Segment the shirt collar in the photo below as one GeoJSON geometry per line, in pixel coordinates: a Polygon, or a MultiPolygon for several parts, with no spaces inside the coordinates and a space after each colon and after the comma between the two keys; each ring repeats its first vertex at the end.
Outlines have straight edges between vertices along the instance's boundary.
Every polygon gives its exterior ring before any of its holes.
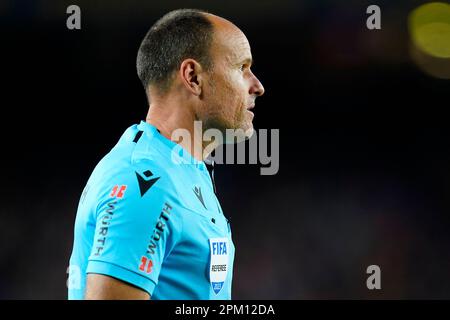
{"type": "MultiPolygon", "coordinates": [[[[139,125],[137,126],[138,130],[142,130],[148,138],[155,138],[163,144],[166,148],[165,152],[169,153],[168,154],[169,160],[176,164],[183,165],[192,165],[200,169],[200,170],[207,171],[206,165],[204,161],[200,161],[196,159],[186,150],[178,144],[162,135],[158,129],[155,126],[144,121],[141,121],[139,125]]],[[[208,165],[213,165],[213,161],[206,159],[208,165]]]]}

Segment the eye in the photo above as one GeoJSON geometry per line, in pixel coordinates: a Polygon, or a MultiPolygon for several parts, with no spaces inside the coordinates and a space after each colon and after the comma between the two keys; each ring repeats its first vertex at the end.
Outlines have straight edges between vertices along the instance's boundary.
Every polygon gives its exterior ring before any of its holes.
{"type": "Polygon", "coordinates": [[[246,69],[247,65],[246,64],[242,64],[239,69],[241,70],[239,71],[244,71],[246,69]]]}

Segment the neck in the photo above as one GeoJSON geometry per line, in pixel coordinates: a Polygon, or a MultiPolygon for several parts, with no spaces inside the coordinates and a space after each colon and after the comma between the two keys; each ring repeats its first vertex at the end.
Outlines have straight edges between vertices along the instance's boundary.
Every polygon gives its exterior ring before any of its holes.
{"type": "Polygon", "coordinates": [[[165,101],[155,101],[151,103],[146,118],[146,122],[156,127],[164,137],[178,143],[181,147],[192,155],[197,161],[202,161],[209,156],[209,152],[204,152],[207,145],[210,152],[218,145],[209,146],[212,142],[204,142],[202,138],[203,136],[203,132],[208,128],[204,128],[200,123],[195,124],[195,121],[199,121],[197,118],[193,108],[177,101],[170,101],[170,99],[166,99],[165,101]],[[181,131],[177,130],[184,129],[181,131]]]}

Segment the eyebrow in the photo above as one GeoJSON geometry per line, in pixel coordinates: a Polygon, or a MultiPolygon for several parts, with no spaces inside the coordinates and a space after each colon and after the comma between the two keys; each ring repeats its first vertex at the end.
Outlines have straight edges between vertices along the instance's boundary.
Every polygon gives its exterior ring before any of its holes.
{"type": "Polygon", "coordinates": [[[251,66],[254,64],[254,60],[251,58],[246,58],[243,60],[241,60],[240,64],[247,64],[251,66]]]}

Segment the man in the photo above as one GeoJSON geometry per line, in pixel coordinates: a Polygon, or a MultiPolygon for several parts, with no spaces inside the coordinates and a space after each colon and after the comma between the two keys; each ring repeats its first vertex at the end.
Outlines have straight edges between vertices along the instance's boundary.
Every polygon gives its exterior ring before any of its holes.
{"type": "Polygon", "coordinates": [[[200,11],[183,9],[167,13],[149,30],[139,49],[137,60],[138,74],[144,86],[150,105],[146,121],[128,128],[115,146],[98,164],[87,183],[80,200],[75,225],[74,246],[70,261],[69,284],[69,299],[231,299],[231,291],[234,251],[229,222],[224,216],[216,196],[211,175],[205,162],[204,150],[207,145],[195,132],[194,121],[201,121],[203,131],[214,128],[223,132],[227,129],[241,129],[251,135],[253,114],[248,110],[254,107],[255,98],[264,93],[264,88],[251,71],[252,58],[249,44],[244,34],[232,23],[220,17],[200,11]],[[177,144],[171,138],[175,131],[182,128],[191,133],[191,142],[184,139],[177,144]],[[182,161],[174,161],[174,149],[176,154],[182,161]]]}

